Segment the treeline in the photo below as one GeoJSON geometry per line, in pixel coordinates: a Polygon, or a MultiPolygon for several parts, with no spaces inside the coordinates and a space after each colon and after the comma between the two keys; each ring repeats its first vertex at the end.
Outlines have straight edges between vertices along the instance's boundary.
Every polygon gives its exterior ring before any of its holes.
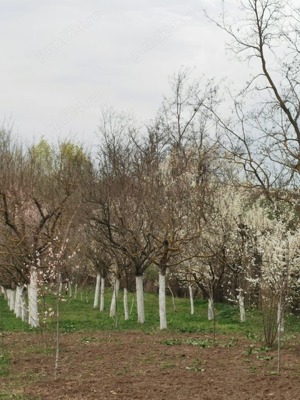
{"type": "MultiPolygon", "coordinates": [[[[29,148],[23,149],[6,130],[1,133],[0,163],[1,217],[1,253],[0,282],[4,288],[18,291],[19,304],[24,303],[24,287],[28,293],[29,318],[34,326],[38,324],[36,290],[55,290],[58,295],[64,283],[80,284],[91,276],[97,277],[97,296],[103,292],[106,280],[113,284],[116,297],[121,282],[124,294],[125,318],[128,318],[127,290],[136,289],[138,320],[142,324],[145,319],[143,303],[144,278],[149,270],[158,272],[160,327],[166,329],[165,293],[168,285],[171,293],[174,288],[170,282],[190,292],[191,298],[196,291],[209,300],[209,318],[214,319],[214,301],[232,301],[240,305],[241,321],[245,319],[245,304],[274,311],[276,323],[281,325],[284,311],[288,307],[293,310],[299,309],[299,197],[298,188],[300,131],[298,124],[300,105],[298,94],[298,69],[293,67],[298,56],[298,32],[293,25],[300,13],[288,14],[287,5],[250,0],[245,12],[247,23],[227,25],[223,19],[217,24],[233,38],[232,50],[259,61],[260,72],[235,96],[231,95],[224,105],[221,88],[212,81],[192,82],[187,71],[182,70],[171,80],[171,92],[152,121],[141,126],[128,116],[109,109],[103,111],[99,128],[99,145],[95,156],[76,143],[66,142],[53,146],[43,140],[29,148]],[[276,57],[270,72],[266,58],[287,40],[289,44],[289,55],[283,63],[276,57]],[[254,28],[249,35],[248,24],[254,28]],[[277,23],[281,15],[282,25],[277,23]]],[[[115,305],[112,300],[111,313],[113,317],[115,305]]]]}

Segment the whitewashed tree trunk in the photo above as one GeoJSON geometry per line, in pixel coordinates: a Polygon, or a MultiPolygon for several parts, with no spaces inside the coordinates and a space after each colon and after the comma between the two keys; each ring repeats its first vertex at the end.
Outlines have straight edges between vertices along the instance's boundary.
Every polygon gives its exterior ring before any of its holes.
{"type": "Polygon", "coordinates": [[[22,286],[20,295],[21,313],[21,318],[23,322],[27,322],[27,306],[25,297],[24,286],[22,286]]]}
{"type": "Polygon", "coordinates": [[[166,309],[166,276],[159,272],[159,307],[160,325],[160,330],[167,329],[166,309]]]}
{"type": "Polygon", "coordinates": [[[100,284],[101,277],[100,273],[98,273],[96,279],[95,291],[94,300],[93,308],[97,308],[99,304],[99,300],[100,284]]]}
{"type": "Polygon", "coordinates": [[[22,289],[18,284],[16,288],[15,304],[14,311],[17,318],[21,318],[22,314],[21,301],[21,293],[22,289]]]}
{"type": "Polygon", "coordinates": [[[214,301],[212,297],[211,296],[208,300],[208,320],[212,321],[213,319],[214,321],[214,301]]]}
{"type": "Polygon", "coordinates": [[[13,311],[15,310],[15,302],[16,294],[16,290],[11,289],[10,300],[10,310],[13,311]]]}
{"type": "Polygon", "coordinates": [[[128,293],[127,288],[124,288],[123,295],[124,311],[124,319],[127,320],[129,319],[129,315],[128,302],[128,293]]]}
{"type": "Polygon", "coordinates": [[[101,277],[100,294],[100,312],[103,312],[105,308],[105,300],[104,296],[105,292],[105,278],[101,277]]]}
{"type": "Polygon", "coordinates": [[[136,276],[136,289],[137,305],[138,323],[139,323],[143,324],[145,321],[144,302],[143,282],[143,276],[136,276]]]}
{"type": "Polygon", "coordinates": [[[246,320],[246,316],[244,302],[244,298],[243,294],[242,289],[239,290],[238,299],[240,315],[240,320],[241,322],[245,322],[246,320]]]}
{"type": "Polygon", "coordinates": [[[15,293],[15,297],[14,312],[16,316],[17,318],[18,316],[20,303],[20,289],[18,285],[16,287],[15,293]]]}
{"type": "Polygon", "coordinates": [[[34,269],[32,269],[30,275],[30,283],[28,287],[28,298],[29,316],[28,321],[31,327],[38,327],[39,325],[38,309],[37,294],[37,271],[34,269]]]}
{"type": "Polygon", "coordinates": [[[116,278],[114,286],[114,288],[111,302],[110,311],[110,317],[114,317],[116,316],[117,302],[118,295],[119,291],[120,284],[120,280],[116,278]]]}
{"type": "Polygon", "coordinates": [[[189,289],[190,305],[190,309],[191,315],[194,315],[194,305],[193,292],[192,287],[193,286],[189,285],[189,289]]]}
{"type": "Polygon", "coordinates": [[[7,299],[7,303],[10,310],[11,310],[11,305],[12,291],[11,289],[7,289],[6,291],[7,297],[6,295],[7,299]]]}

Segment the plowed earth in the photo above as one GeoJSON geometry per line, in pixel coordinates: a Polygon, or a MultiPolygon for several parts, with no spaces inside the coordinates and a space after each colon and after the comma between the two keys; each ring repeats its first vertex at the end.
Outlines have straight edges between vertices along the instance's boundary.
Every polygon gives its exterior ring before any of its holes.
{"type": "Polygon", "coordinates": [[[211,337],[206,335],[161,333],[151,334],[131,332],[79,333],[61,335],[60,371],[58,379],[54,379],[54,369],[55,359],[53,351],[44,351],[44,339],[34,334],[11,334],[5,337],[2,350],[9,354],[10,362],[8,374],[0,379],[0,393],[10,393],[16,396],[11,398],[42,399],[65,399],[74,400],[79,399],[164,400],[186,399],[217,400],[258,400],[262,399],[293,400],[300,400],[300,350],[299,337],[290,339],[289,344],[285,343],[281,352],[281,372],[277,373],[278,359],[277,350],[266,351],[260,343],[240,337],[231,338],[218,336],[215,345],[211,337]]]}

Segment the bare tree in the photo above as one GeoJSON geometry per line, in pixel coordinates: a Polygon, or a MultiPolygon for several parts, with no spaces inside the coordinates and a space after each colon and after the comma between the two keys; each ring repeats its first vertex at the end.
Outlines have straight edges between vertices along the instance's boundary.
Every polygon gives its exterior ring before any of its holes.
{"type": "Polygon", "coordinates": [[[229,150],[235,160],[243,165],[249,184],[258,185],[269,196],[271,187],[298,187],[300,166],[300,129],[299,125],[300,105],[300,94],[299,90],[300,74],[298,66],[300,56],[299,47],[300,33],[299,29],[300,9],[292,2],[286,2],[279,0],[246,0],[241,3],[243,13],[235,19],[228,19],[225,7],[221,18],[213,21],[229,36],[228,48],[238,60],[246,64],[249,68],[249,80],[238,94],[231,97],[234,112],[231,119],[218,116],[220,126],[227,135],[227,141],[223,141],[223,145],[229,150]]]}

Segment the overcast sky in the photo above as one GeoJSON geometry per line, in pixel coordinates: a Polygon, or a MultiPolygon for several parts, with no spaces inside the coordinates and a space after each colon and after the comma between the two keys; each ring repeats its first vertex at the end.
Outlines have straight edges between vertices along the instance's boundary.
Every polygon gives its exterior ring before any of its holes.
{"type": "MultiPolygon", "coordinates": [[[[118,110],[131,112],[140,120],[147,120],[155,115],[161,103],[163,95],[168,93],[170,76],[179,71],[181,66],[195,68],[195,76],[231,80],[242,79],[244,66],[229,59],[225,51],[225,35],[204,17],[203,8],[207,8],[214,17],[222,10],[220,0],[171,0],[161,1],[129,0],[125,1],[115,0],[104,1],[100,0],[53,0],[49,1],[33,0],[0,0],[1,89],[0,94],[0,121],[7,125],[11,120],[14,134],[29,145],[43,136],[54,143],[59,139],[67,138],[81,142],[89,147],[97,144],[97,128],[102,105],[111,106],[118,110]]],[[[237,0],[227,1],[229,8],[238,3],[237,0]]]]}

